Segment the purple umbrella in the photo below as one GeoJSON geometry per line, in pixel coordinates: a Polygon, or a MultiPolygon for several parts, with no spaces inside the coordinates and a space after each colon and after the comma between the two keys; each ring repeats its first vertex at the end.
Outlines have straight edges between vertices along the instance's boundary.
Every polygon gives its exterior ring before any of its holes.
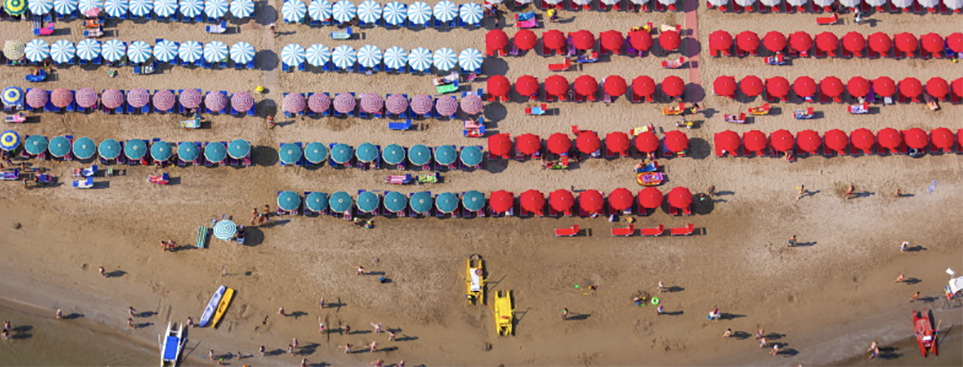
{"type": "Polygon", "coordinates": [[[433,107],[433,101],[432,97],[424,94],[420,94],[411,99],[410,105],[413,112],[419,115],[425,115],[429,113],[433,107]]]}
{"type": "Polygon", "coordinates": [[[356,101],[354,96],[348,93],[339,93],[335,98],[333,103],[336,111],[340,113],[348,113],[353,112],[356,106],[356,101]]]}
{"type": "Polygon", "coordinates": [[[110,109],[114,109],[118,108],[124,104],[125,98],[124,94],[120,90],[114,89],[107,89],[102,92],[101,97],[101,101],[104,107],[110,109]]]}
{"type": "Polygon", "coordinates": [[[453,96],[442,96],[437,99],[435,105],[435,109],[440,115],[445,116],[449,116],[453,115],[457,112],[458,108],[458,103],[453,96]]]}
{"type": "Polygon", "coordinates": [[[360,100],[361,110],[367,113],[380,113],[384,106],[384,100],[380,95],[372,93],[362,93],[360,100]]]}
{"type": "Polygon", "coordinates": [[[199,107],[202,101],[202,96],[200,91],[195,89],[187,89],[180,92],[178,100],[181,105],[185,108],[191,108],[191,109],[199,107]]]}
{"type": "Polygon", "coordinates": [[[142,88],[134,88],[127,92],[126,100],[129,105],[134,108],[140,108],[146,106],[150,101],[150,95],[148,91],[142,88]]]}
{"type": "Polygon", "coordinates": [[[322,113],[329,110],[331,103],[330,97],[326,94],[322,93],[313,93],[308,99],[308,108],[313,112],[318,113],[322,113]]]}
{"type": "Polygon", "coordinates": [[[392,94],[387,97],[385,103],[386,109],[388,113],[395,114],[400,114],[406,112],[409,102],[407,98],[403,95],[399,94],[392,94]]]}

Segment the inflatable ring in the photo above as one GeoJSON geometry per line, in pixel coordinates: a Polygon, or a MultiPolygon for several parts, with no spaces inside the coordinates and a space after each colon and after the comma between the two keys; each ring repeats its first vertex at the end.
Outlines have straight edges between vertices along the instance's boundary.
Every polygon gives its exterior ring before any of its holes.
{"type": "Polygon", "coordinates": [[[481,276],[483,275],[483,271],[481,269],[477,269],[474,271],[476,275],[481,276]]]}
{"type": "Polygon", "coordinates": [[[660,301],[658,297],[653,297],[651,300],[651,304],[653,305],[657,305],[661,302],[660,301]]]}

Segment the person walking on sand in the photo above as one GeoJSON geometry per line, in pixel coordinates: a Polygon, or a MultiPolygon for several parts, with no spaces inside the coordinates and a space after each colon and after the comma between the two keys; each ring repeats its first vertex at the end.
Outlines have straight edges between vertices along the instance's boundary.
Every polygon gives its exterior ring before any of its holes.
{"type": "Polygon", "coordinates": [[[374,342],[371,342],[369,352],[373,353],[377,351],[378,344],[376,341],[372,341],[374,342]]]}
{"type": "Polygon", "coordinates": [[[799,185],[798,188],[797,200],[799,200],[808,194],[808,191],[806,190],[804,185],[799,185]]]}
{"type": "Polygon", "coordinates": [[[363,266],[359,265],[357,269],[357,275],[365,275],[365,268],[363,266]]]}
{"type": "Polygon", "coordinates": [[[2,332],[2,334],[0,334],[1,335],[3,340],[8,340],[9,336],[9,332],[8,329],[3,329],[2,332]]]}
{"type": "Polygon", "coordinates": [[[133,321],[131,318],[128,318],[127,322],[127,326],[130,328],[135,328],[135,324],[134,326],[133,321]]]}
{"type": "Polygon", "coordinates": [[[716,189],[714,185],[710,185],[707,189],[707,195],[711,196],[715,196],[716,194],[716,189]]]}
{"type": "Polygon", "coordinates": [[[324,334],[325,332],[325,324],[322,322],[320,322],[319,325],[319,334],[324,334]]]}
{"type": "Polygon", "coordinates": [[[846,200],[850,200],[854,198],[854,196],[855,186],[852,184],[850,184],[846,192],[845,193],[845,198],[846,200]]]}
{"type": "Polygon", "coordinates": [[[904,276],[901,272],[898,277],[894,281],[894,283],[900,283],[904,282],[904,276]]]}
{"type": "Polygon", "coordinates": [[[98,270],[98,273],[102,276],[107,277],[107,276],[105,272],[105,268],[102,266],[100,266],[98,270]]]}
{"type": "Polygon", "coordinates": [[[379,359],[371,362],[368,364],[376,367],[382,367],[384,362],[381,360],[379,359]]]}
{"type": "Polygon", "coordinates": [[[340,348],[344,348],[344,354],[350,354],[351,352],[352,345],[349,343],[343,346],[339,345],[338,347],[340,348]]]}
{"type": "Polygon", "coordinates": [[[137,317],[136,310],[131,306],[129,306],[128,311],[129,315],[132,317],[137,317]]]}
{"type": "Polygon", "coordinates": [[[257,220],[260,218],[260,214],[257,209],[258,208],[254,208],[252,211],[252,216],[250,222],[250,226],[255,226],[257,222],[257,220]]]}
{"type": "Polygon", "coordinates": [[[321,297],[319,303],[320,308],[323,309],[325,308],[325,301],[324,297],[321,297]]]}
{"type": "Polygon", "coordinates": [[[293,338],[292,344],[291,344],[294,349],[296,349],[300,346],[299,345],[297,338],[293,338]]]}
{"type": "Polygon", "coordinates": [[[658,293],[660,294],[666,291],[667,290],[662,281],[659,281],[658,284],[658,293]]]}
{"type": "Polygon", "coordinates": [[[387,330],[388,340],[389,341],[395,341],[396,339],[396,335],[394,332],[388,331],[387,330]]]}
{"type": "Polygon", "coordinates": [[[562,321],[563,321],[567,320],[569,313],[568,309],[567,308],[563,308],[562,312],[562,316],[561,317],[562,321]]]}
{"type": "Polygon", "coordinates": [[[288,354],[293,354],[294,352],[294,348],[290,343],[288,346],[288,354]]]}
{"type": "Polygon", "coordinates": [[[764,333],[764,329],[763,328],[759,328],[761,329],[758,329],[756,339],[760,339],[763,338],[764,333]]]}
{"type": "Polygon", "coordinates": [[[724,333],[723,338],[727,338],[731,336],[732,333],[731,328],[727,328],[727,329],[724,333]]]}
{"type": "Polygon", "coordinates": [[[263,358],[265,355],[265,346],[261,345],[259,349],[259,353],[263,358]]]}
{"type": "Polygon", "coordinates": [[[187,324],[188,328],[193,328],[194,326],[194,322],[192,318],[193,317],[188,317],[187,320],[187,324]]]}
{"type": "Polygon", "coordinates": [[[767,342],[765,338],[763,337],[764,338],[760,338],[760,348],[764,348],[767,347],[767,342]]]}
{"type": "Polygon", "coordinates": [[[897,198],[901,198],[902,197],[902,193],[900,189],[898,187],[893,194],[893,197],[897,198]]]}
{"type": "Polygon", "coordinates": [[[376,323],[370,323],[374,328],[374,333],[381,333],[382,331],[383,324],[379,323],[375,324],[376,323]]]}
{"type": "Polygon", "coordinates": [[[209,358],[212,360],[214,360],[214,351],[215,350],[211,349],[209,351],[209,358]]]}
{"type": "Polygon", "coordinates": [[[12,329],[11,324],[11,322],[5,319],[3,329],[7,330],[12,329]]]}
{"type": "Polygon", "coordinates": [[[278,315],[282,316],[286,316],[285,312],[283,307],[280,307],[278,310],[278,315]]]}
{"type": "Polygon", "coordinates": [[[351,334],[351,328],[349,325],[345,325],[342,329],[342,335],[346,334],[349,335],[351,334]]]}
{"type": "Polygon", "coordinates": [[[787,247],[794,247],[796,244],[796,235],[792,235],[790,239],[788,240],[787,241],[787,247]]]}
{"type": "Polygon", "coordinates": [[[775,356],[779,354],[779,343],[775,343],[772,347],[770,354],[775,356]]]}
{"type": "Polygon", "coordinates": [[[908,247],[910,243],[909,241],[903,241],[900,246],[899,248],[900,252],[907,252],[909,248],[908,247]]]}
{"type": "Polygon", "coordinates": [[[913,296],[912,296],[908,302],[913,302],[918,301],[920,296],[920,292],[918,291],[916,292],[915,292],[913,296]]]}
{"type": "Polygon", "coordinates": [[[302,358],[300,366],[303,367],[307,367],[308,365],[307,359],[306,358],[302,358]]]}
{"type": "Polygon", "coordinates": [[[878,357],[879,350],[877,341],[873,341],[870,347],[866,351],[870,353],[869,358],[870,359],[874,359],[878,357]]]}
{"type": "Polygon", "coordinates": [[[61,309],[57,309],[56,314],[56,319],[62,319],[63,315],[62,316],[62,311],[61,309]]]}
{"type": "Polygon", "coordinates": [[[657,308],[657,315],[659,315],[659,316],[663,314],[663,306],[660,304],[657,308]]]}

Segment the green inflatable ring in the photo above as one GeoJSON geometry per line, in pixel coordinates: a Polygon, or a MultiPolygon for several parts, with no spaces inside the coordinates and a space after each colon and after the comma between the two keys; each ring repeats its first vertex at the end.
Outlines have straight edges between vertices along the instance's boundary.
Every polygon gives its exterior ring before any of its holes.
{"type": "Polygon", "coordinates": [[[653,297],[651,300],[651,304],[653,305],[657,305],[661,302],[660,301],[658,297],[653,297]]]}

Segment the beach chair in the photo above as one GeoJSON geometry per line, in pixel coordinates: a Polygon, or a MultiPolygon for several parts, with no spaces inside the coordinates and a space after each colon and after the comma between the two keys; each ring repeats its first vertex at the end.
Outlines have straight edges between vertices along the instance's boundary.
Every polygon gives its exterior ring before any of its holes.
{"type": "Polygon", "coordinates": [[[573,237],[578,235],[580,231],[580,227],[576,224],[569,228],[559,228],[555,229],[555,237],[573,237]]]}
{"type": "Polygon", "coordinates": [[[816,20],[818,25],[833,25],[837,23],[839,18],[837,13],[833,13],[833,15],[829,17],[817,17],[816,20]]]}
{"type": "Polygon", "coordinates": [[[867,101],[857,105],[851,105],[847,106],[847,111],[851,114],[868,114],[870,113],[869,106],[869,102],[867,101]]]}
{"type": "Polygon", "coordinates": [[[665,226],[661,224],[659,226],[651,228],[642,228],[640,231],[640,235],[643,236],[659,236],[663,234],[665,230],[665,226]]]}
{"type": "Polygon", "coordinates": [[[94,182],[94,178],[92,177],[87,177],[86,179],[82,180],[76,180],[72,181],[72,186],[73,188],[84,189],[88,189],[93,187],[94,182]]]}
{"type": "Polygon", "coordinates": [[[342,31],[338,31],[330,32],[330,38],[333,40],[348,40],[352,38],[353,32],[352,27],[347,27],[342,31]]]}
{"type": "Polygon", "coordinates": [[[581,64],[588,63],[594,63],[598,61],[599,59],[599,52],[597,51],[593,51],[585,55],[580,55],[576,57],[576,61],[581,64]]]}
{"type": "Polygon", "coordinates": [[[404,122],[389,122],[388,121],[387,126],[389,130],[402,131],[408,130],[412,127],[412,123],[413,124],[411,119],[406,119],[406,121],[404,122]]]}
{"type": "Polygon", "coordinates": [[[436,86],[436,90],[438,94],[445,94],[457,92],[460,88],[459,81],[455,81],[454,83],[441,85],[436,86]]]}
{"type": "Polygon", "coordinates": [[[771,109],[771,105],[769,103],[765,103],[761,106],[757,107],[752,107],[748,108],[748,113],[749,113],[753,115],[768,115],[771,109]]]}
{"type": "Polygon", "coordinates": [[[195,246],[198,248],[206,248],[209,232],[209,228],[204,226],[198,226],[198,233],[196,238],[196,242],[195,246]]]}
{"type": "Polygon", "coordinates": [[[161,185],[166,185],[169,183],[170,179],[169,173],[163,173],[159,175],[149,175],[147,180],[149,183],[161,185]]]}
{"type": "Polygon", "coordinates": [[[20,170],[18,169],[14,169],[11,171],[6,171],[0,172],[1,176],[0,177],[3,181],[15,181],[20,179],[20,170]]]}
{"type": "Polygon", "coordinates": [[[661,61],[661,64],[663,68],[672,69],[676,69],[682,67],[685,62],[685,57],[679,57],[677,60],[661,61]]]}
{"type": "Polygon", "coordinates": [[[786,63],[784,55],[780,52],[773,56],[768,57],[764,57],[764,63],[769,65],[773,65],[777,66],[781,65],[785,65],[786,63]]]}
{"type": "Polygon", "coordinates": [[[543,103],[538,106],[532,107],[526,107],[523,112],[527,115],[529,115],[540,116],[546,114],[547,110],[547,104],[543,103]]]}
{"type": "Polygon", "coordinates": [[[680,115],[684,112],[685,108],[685,103],[684,103],[679,102],[678,106],[672,107],[662,107],[661,111],[663,115],[680,115]]]}
{"type": "Polygon", "coordinates": [[[683,227],[670,228],[670,236],[684,236],[691,235],[695,229],[694,224],[690,223],[687,226],[683,227]]]}
{"type": "Polygon", "coordinates": [[[223,20],[219,23],[214,25],[210,25],[206,26],[206,32],[209,33],[216,34],[220,34],[224,33],[227,29],[227,20],[223,20]]]}
{"type": "Polygon", "coordinates": [[[387,176],[385,180],[387,184],[402,185],[407,184],[412,181],[412,177],[410,173],[403,175],[393,175],[387,176]]]}
{"type": "Polygon", "coordinates": [[[548,69],[551,71],[567,71],[570,69],[571,65],[571,61],[569,58],[565,58],[562,63],[554,64],[548,64],[548,69]]]}
{"type": "Polygon", "coordinates": [[[629,225],[628,227],[622,228],[612,228],[611,231],[611,235],[614,236],[618,236],[625,237],[634,235],[635,229],[634,225],[629,225]]]}

